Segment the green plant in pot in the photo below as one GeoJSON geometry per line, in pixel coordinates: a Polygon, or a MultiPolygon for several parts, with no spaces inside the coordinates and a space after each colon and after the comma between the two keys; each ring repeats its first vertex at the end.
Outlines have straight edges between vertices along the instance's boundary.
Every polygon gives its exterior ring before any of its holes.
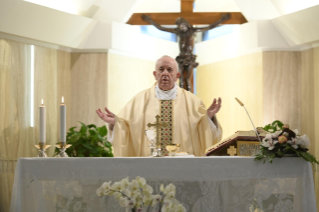
{"type": "MultiPolygon", "coordinates": [[[[71,127],[67,133],[66,139],[67,143],[73,145],[67,149],[66,148],[66,153],[71,157],[113,157],[112,148],[111,143],[107,141],[106,134],[107,136],[107,130],[106,126],[98,127],[94,124],[86,125],[80,121],[81,127],[79,131],[74,130],[76,127],[71,127]]],[[[57,147],[55,150],[55,155],[59,154],[59,150],[57,147]]]]}

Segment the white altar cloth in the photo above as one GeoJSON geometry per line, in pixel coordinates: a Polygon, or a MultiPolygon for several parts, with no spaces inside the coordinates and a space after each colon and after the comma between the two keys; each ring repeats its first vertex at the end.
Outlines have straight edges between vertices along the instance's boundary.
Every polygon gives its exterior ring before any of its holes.
{"type": "Polygon", "coordinates": [[[17,164],[11,204],[11,212],[64,212],[83,211],[87,212],[108,211],[124,211],[112,197],[98,197],[95,190],[105,181],[118,181],[126,177],[134,178],[138,176],[144,177],[154,189],[154,193],[158,193],[160,184],[165,184],[173,183],[176,187],[176,198],[186,207],[187,211],[202,212],[234,212],[265,211],[280,212],[284,211],[307,212],[316,212],[316,203],[311,165],[307,162],[300,158],[287,158],[275,159],[273,164],[256,161],[251,157],[198,157],[194,158],[42,158],[20,158],[17,164]]]}

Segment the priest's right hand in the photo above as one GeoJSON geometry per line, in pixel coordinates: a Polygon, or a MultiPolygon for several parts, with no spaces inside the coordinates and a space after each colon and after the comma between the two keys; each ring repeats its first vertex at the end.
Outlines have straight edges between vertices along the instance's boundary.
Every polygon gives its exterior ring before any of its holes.
{"type": "Polygon", "coordinates": [[[102,112],[100,108],[97,110],[96,111],[96,112],[101,119],[106,122],[112,125],[116,124],[115,123],[115,116],[111,111],[110,112],[106,106],[105,109],[106,113],[102,112]]]}

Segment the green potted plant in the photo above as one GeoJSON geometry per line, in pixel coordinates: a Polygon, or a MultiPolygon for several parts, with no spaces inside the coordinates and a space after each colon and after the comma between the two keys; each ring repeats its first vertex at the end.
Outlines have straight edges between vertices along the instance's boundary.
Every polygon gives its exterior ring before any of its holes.
{"type": "MultiPolygon", "coordinates": [[[[98,127],[94,124],[86,125],[80,121],[81,127],[79,131],[74,130],[76,127],[71,127],[67,133],[66,139],[67,143],[73,145],[66,150],[66,154],[67,153],[69,157],[113,157],[112,148],[111,143],[107,141],[106,134],[107,136],[107,130],[106,126],[98,127]]],[[[59,154],[59,150],[57,147],[55,150],[55,155],[59,154]]]]}

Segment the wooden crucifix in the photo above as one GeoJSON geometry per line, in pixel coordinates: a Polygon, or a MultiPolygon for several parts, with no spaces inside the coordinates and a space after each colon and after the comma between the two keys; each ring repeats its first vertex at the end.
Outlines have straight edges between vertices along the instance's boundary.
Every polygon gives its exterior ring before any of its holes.
{"type": "Polygon", "coordinates": [[[246,18],[242,14],[241,12],[199,12],[193,13],[193,4],[195,0],[181,0],[181,13],[134,13],[128,21],[127,24],[134,25],[151,25],[142,19],[141,15],[146,14],[144,15],[149,16],[157,23],[163,25],[175,25],[176,18],[182,17],[188,21],[192,25],[208,25],[214,22],[217,22],[221,17],[227,13],[230,13],[231,18],[222,24],[242,24],[247,22],[246,18]]]}
{"type": "Polygon", "coordinates": [[[199,65],[196,61],[197,56],[193,54],[196,33],[207,31],[216,27],[220,24],[239,24],[247,22],[243,15],[237,12],[229,13],[193,13],[193,2],[196,0],[181,0],[181,13],[148,13],[144,14],[138,13],[133,14],[127,24],[144,25],[149,24],[153,25],[160,30],[170,32],[176,34],[179,38],[179,42],[180,54],[175,58],[179,66],[179,70],[181,74],[180,79],[180,87],[186,90],[193,92],[193,69],[199,65]],[[160,25],[163,24],[167,25],[176,24],[178,28],[169,28],[160,25]],[[201,24],[210,24],[206,27],[194,27],[191,25],[199,25],[201,24]]]}
{"type": "Polygon", "coordinates": [[[160,119],[160,117],[158,114],[156,117],[155,115],[156,121],[154,124],[148,123],[147,126],[150,127],[155,127],[156,129],[156,144],[157,146],[161,145],[159,143],[160,129],[163,127],[167,127],[168,125],[167,123],[163,122],[161,123],[159,119],[160,119]]]}

